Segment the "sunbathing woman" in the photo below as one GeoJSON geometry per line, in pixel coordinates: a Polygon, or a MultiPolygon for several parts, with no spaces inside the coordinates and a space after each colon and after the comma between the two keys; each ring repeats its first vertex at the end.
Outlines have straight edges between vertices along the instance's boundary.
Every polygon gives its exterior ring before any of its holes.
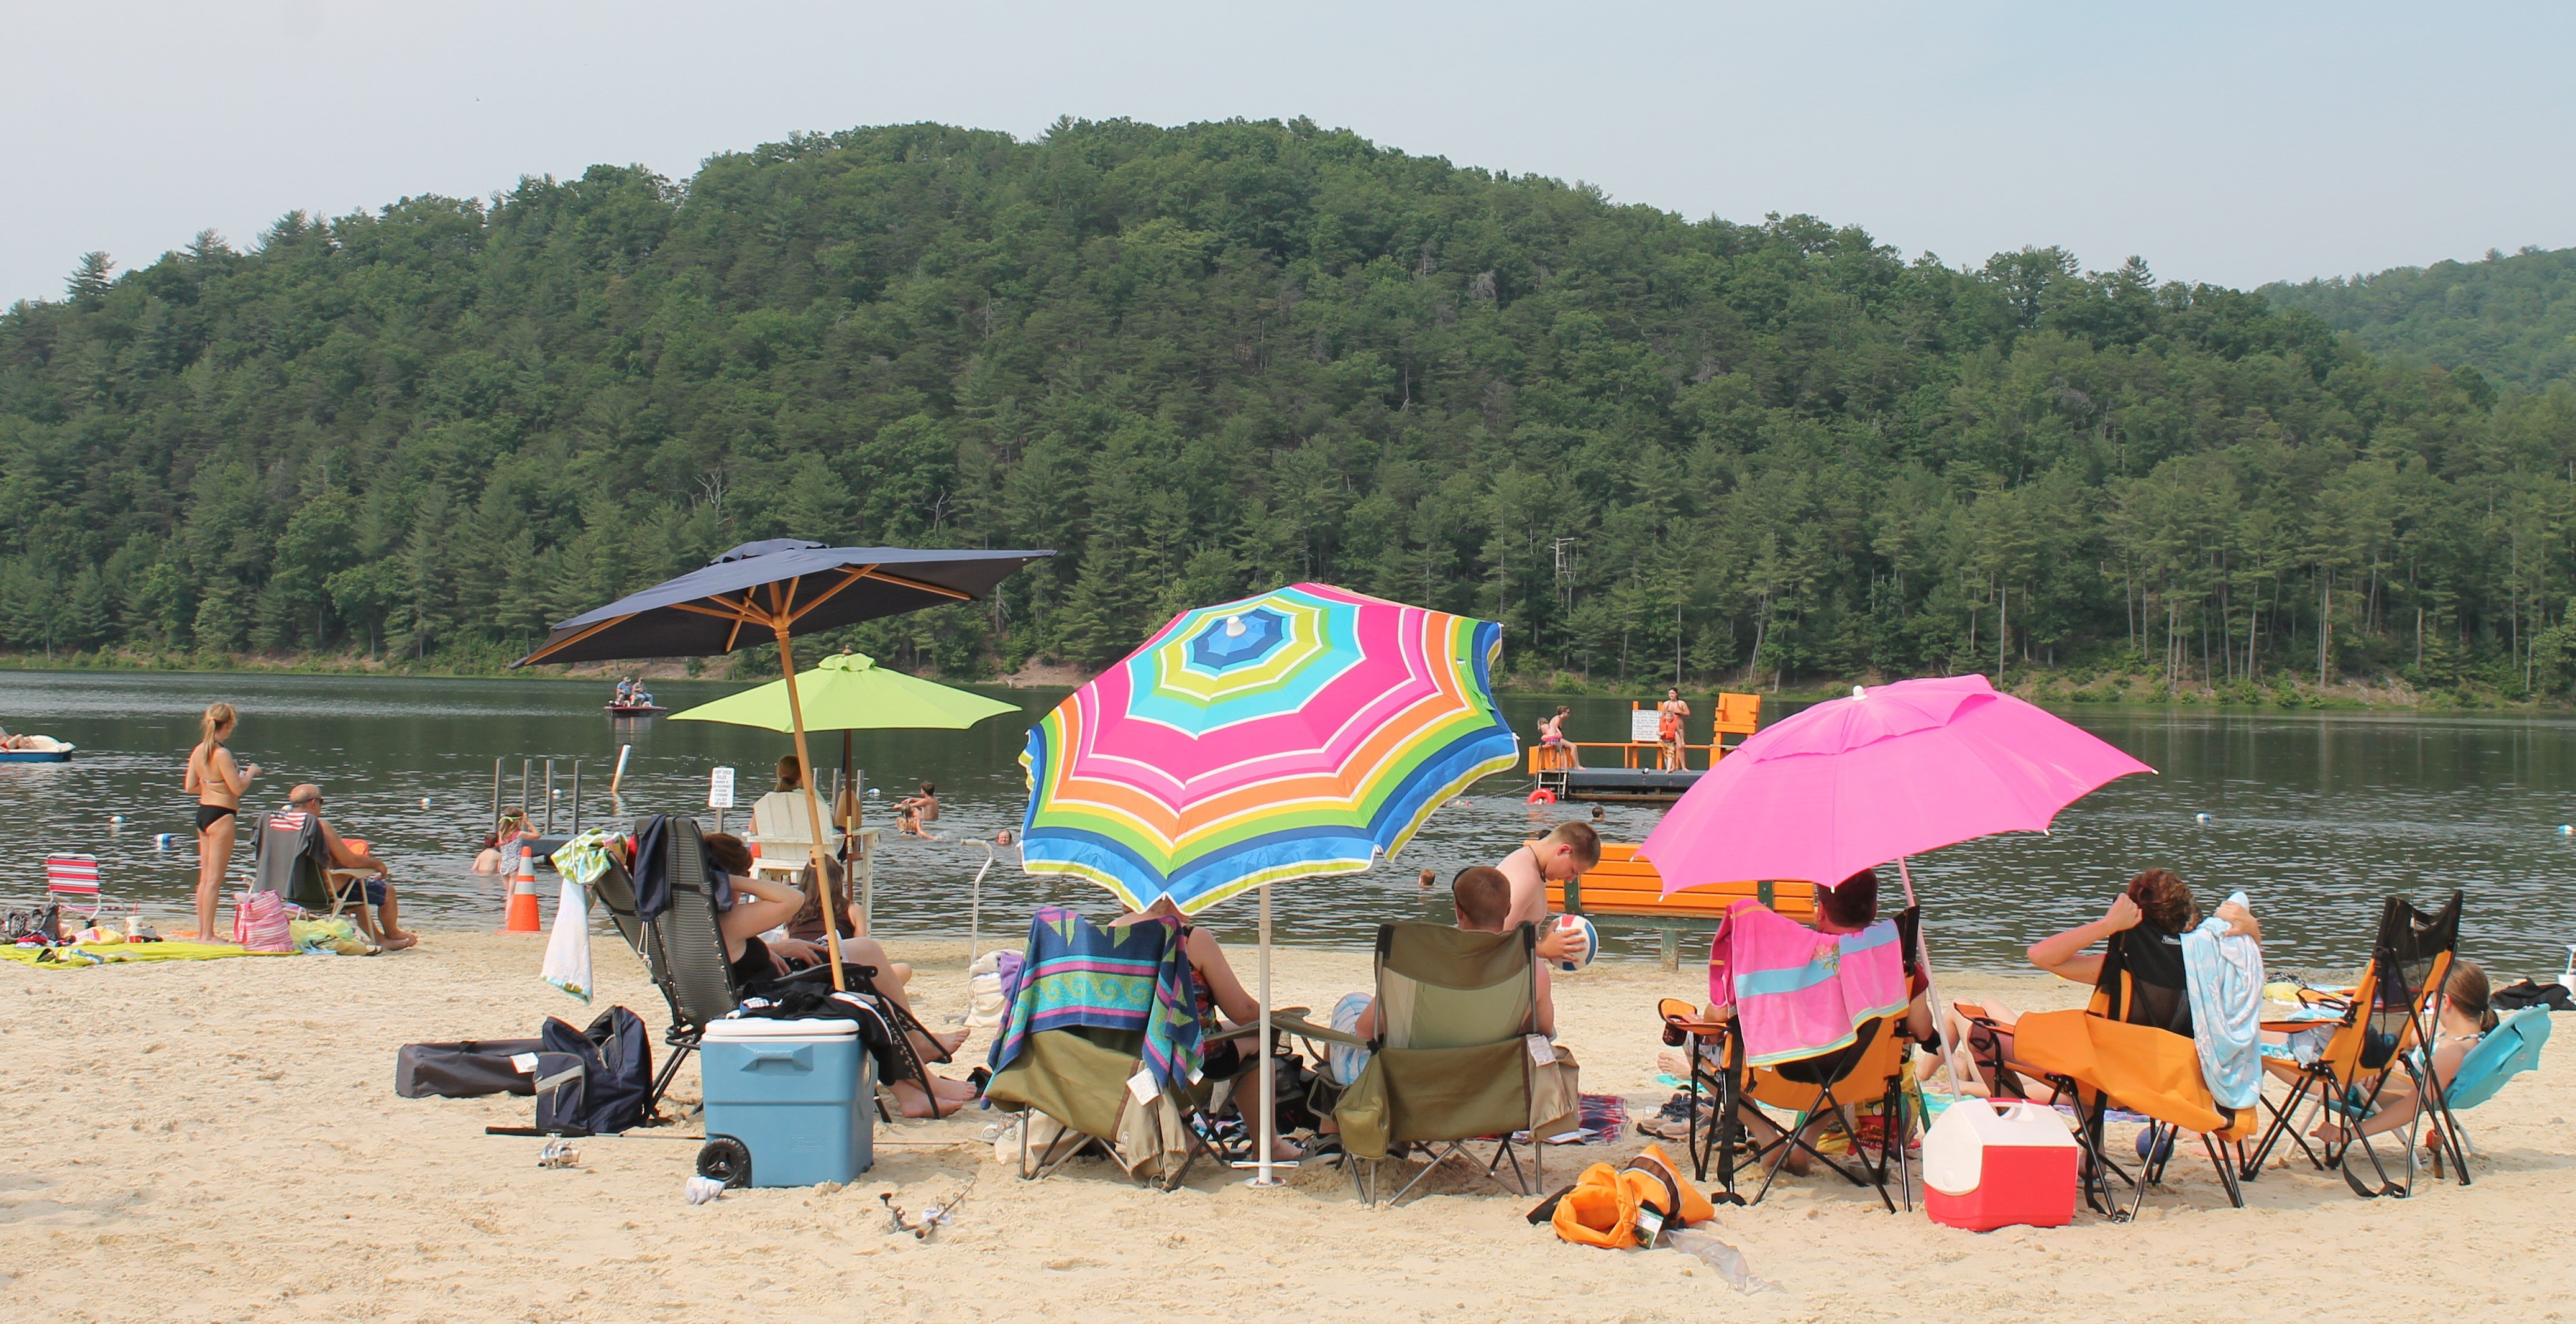
{"type": "MultiPolygon", "coordinates": [[[[2499,1022],[2491,1006],[2490,982],[2480,966],[2466,960],[2456,960],[2443,986],[2431,1059],[2434,1072],[2443,1088],[2448,1089],[2465,1059],[2485,1033],[2499,1022]]],[[[2402,1128],[2415,1118],[2420,1106],[2414,1075],[2402,1070],[2392,1073],[2377,1094],[2377,1108],[2360,1123],[2358,1134],[2375,1135],[2402,1128]]],[[[2330,1144],[2344,1140],[2348,1123],[2324,1119],[2311,1135],[2330,1144]]]]}
{"type": "MultiPolygon", "coordinates": [[[[762,938],[762,934],[789,921],[805,903],[805,894],[796,887],[754,875],[747,845],[729,833],[713,833],[703,838],[709,853],[726,872],[734,900],[720,917],[719,927],[734,988],[748,994],[763,990],[798,966],[762,938]]],[[[965,1082],[932,1076],[938,1108],[912,1080],[887,1081],[906,1117],[928,1117],[949,1114],[978,1096],[976,1088],[965,1082]]]]}
{"type": "Polygon", "coordinates": [[[261,769],[255,763],[242,769],[224,745],[237,726],[237,711],[230,703],[218,702],[209,706],[201,716],[201,741],[190,751],[183,779],[183,791],[197,795],[196,821],[200,871],[196,889],[197,935],[201,941],[215,941],[215,918],[220,891],[236,838],[240,797],[261,769]]]}

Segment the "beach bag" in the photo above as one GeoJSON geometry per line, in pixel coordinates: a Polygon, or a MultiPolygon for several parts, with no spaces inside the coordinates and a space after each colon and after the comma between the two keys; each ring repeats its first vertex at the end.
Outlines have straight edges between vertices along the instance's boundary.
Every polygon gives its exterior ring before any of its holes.
{"type": "Polygon", "coordinates": [[[1682,1227],[1714,1217],[1714,1204],[1681,1175],[1679,1167],[1657,1146],[1651,1145],[1623,1167],[1615,1169],[1607,1163],[1593,1163],[1558,1200],[1550,1222],[1561,1239],[1576,1244],[1608,1248],[1655,1245],[1667,1229],[1682,1227]]]}
{"type": "Polygon", "coordinates": [[[1000,1025],[1009,1003],[1023,958],[1020,952],[997,949],[982,954],[971,967],[969,980],[970,1008],[965,1024],[970,1027],[991,1027],[1000,1025]]]}
{"type": "Polygon", "coordinates": [[[282,896],[275,891],[250,891],[236,893],[233,941],[252,952],[276,953],[294,951],[294,946],[286,904],[282,896]]]}
{"type": "Polygon", "coordinates": [[[536,1124],[540,1131],[574,1134],[616,1134],[644,1124],[652,1082],[651,1044],[643,1021],[630,1010],[616,1005],[597,1017],[584,1032],[557,1018],[548,1018],[539,1034],[543,1050],[577,1058],[585,1070],[578,1084],[540,1094],[536,1124]]]}
{"type": "MultiPolygon", "coordinates": [[[[499,1094],[532,1095],[541,1059],[557,1056],[539,1053],[544,1044],[536,1039],[410,1043],[398,1048],[394,1082],[396,1096],[408,1099],[431,1097],[462,1098],[499,1094]]],[[[554,1067],[557,1071],[574,1064],[566,1061],[554,1067]]]]}

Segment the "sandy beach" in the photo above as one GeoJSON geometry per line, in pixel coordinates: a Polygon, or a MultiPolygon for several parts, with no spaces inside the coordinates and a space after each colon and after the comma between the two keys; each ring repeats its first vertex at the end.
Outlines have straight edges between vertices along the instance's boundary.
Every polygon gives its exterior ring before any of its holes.
{"type": "MultiPolygon", "coordinates": [[[[2108,1305],[2123,1319],[2397,1318],[2411,1309],[2537,1321],[2576,1316],[2576,1299],[2553,1253],[2498,1269],[2576,1215],[2576,1135],[2566,1124],[2576,1058],[2566,1046],[2467,1119],[2480,1154],[2471,1188],[2426,1181],[2413,1201],[2363,1201],[2302,1161],[2249,1185],[2247,1210],[2230,1211],[2206,1163],[2187,1150],[2137,1222],[1972,1235],[1882,1211],[1874,1195],[1829,1176],[1784,1181],[1760,1207],[1721,1210],[1715,1228],[1773,1288],[1746,1297],[1685,1253],[1580,1249],[1522,1221],[1533,1201],[1456,1183],[1398,1208],[1364,1209],[1336,1170],[1307,1170],[1283,1190],[1257,1191],[1202,1165],[1189,1187],[1168,1195],[1133,1188],[1114,1167],[1085,1159],[1045,1182],[1019,1182],[979,1138],[995,1114],[879,1127],[876,1169],[845,1189],[742,1190],[701,1208],[682,1199],[699,1132],[685,1124],[581,1141],[578,1167],[538,1169],[539,1139],[485,1137],[484,1126],[527,1122],[528,1100],[397,1100],[390,1089],[395,1048],[406,1041],[527,1035],[549,1013],[579,1022],[619,1002],[660,1030],[666,1011],[630,955],[608,938],[595,944],[601,996],[589,1009],[538,981],[539,940],[433,930],[418,951],[374,958],[241,959],[60,972],[1,966],[0,1282],[24,1319],[741,1320],[795,1316],[921,1320],[1206,1318],[1655,1320],[1725,1315],[1771,1320],[2088,1318],[2108,1305]],[[890,1231],[880,1194],[909,1207],[955,1202],[956,1221],[927,1242],[890,1231]]],[[[1557,981],[1562,1037],[1581,1057],[1585,1090],[1623,1095],[1637,1117],[1659,1105],[1653,999],[1693,993],[1698,974],[1607,962],[1557,981]]],[[[1282,950],[1275,968],[1281,1003],[1323,1006],[1366,981],[1363,952],[1282,950]]],[[[902,944],[897,953],[920,963],[919,1002],[934,1020],[963,1006],[962,944],[902,944]]],[[[1953,974],[1944,992],[2068,1006],[2080,990],[2042,977],[1953,974]]],[[[1645,1143],[1633,1133],[1616,1147],[1550,1150],[1551,1180],[1645,1143]]],[[[695,1101],[694,1066],[673,1095],[695,1101]]]]}

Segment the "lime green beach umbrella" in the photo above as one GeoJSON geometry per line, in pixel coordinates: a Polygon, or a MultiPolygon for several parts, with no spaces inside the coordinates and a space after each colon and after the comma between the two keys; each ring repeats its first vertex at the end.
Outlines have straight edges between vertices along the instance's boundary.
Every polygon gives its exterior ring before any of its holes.
{"type": "MultiPolygon", "coordinates": [[[[806,729],[965,729],[991,717],[1022,712],[1017,706],[876,666],[868,655],[851,652],[828,656],[797,677],[806,729]]],[[[796,729],[784,678],[671,716],[670,721],[709,721],[789,732],[796,729]]]]}

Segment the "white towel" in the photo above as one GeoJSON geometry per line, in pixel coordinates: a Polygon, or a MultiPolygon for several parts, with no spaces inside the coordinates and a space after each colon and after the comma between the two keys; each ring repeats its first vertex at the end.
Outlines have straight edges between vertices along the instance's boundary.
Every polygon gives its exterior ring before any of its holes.
{"type": "Polygon", "coordinates": [[[568,878],[562,884],[557,913],[542,967],[542,976],[547,982],[587,1004],[591,1003],[593,991],[586,889],[568,878]]]}
{"type": "MultiPolygon", "coordinates": [[[[2263,1075],[2260,1045],[2261,988],[2265,982],[2260,945],[2250,937],[2231,933],[2228,923],[2214,915],[2183,936],[2182,943],[2195,1044],[2206,1085],[2219,1106],[2234,1109],[2252,1108],[2260,1097],[2263,1075]]],[[[2240,891],[2228,898],[2235,905],[2248,906],[2246,894],[2240,891]]]]}

